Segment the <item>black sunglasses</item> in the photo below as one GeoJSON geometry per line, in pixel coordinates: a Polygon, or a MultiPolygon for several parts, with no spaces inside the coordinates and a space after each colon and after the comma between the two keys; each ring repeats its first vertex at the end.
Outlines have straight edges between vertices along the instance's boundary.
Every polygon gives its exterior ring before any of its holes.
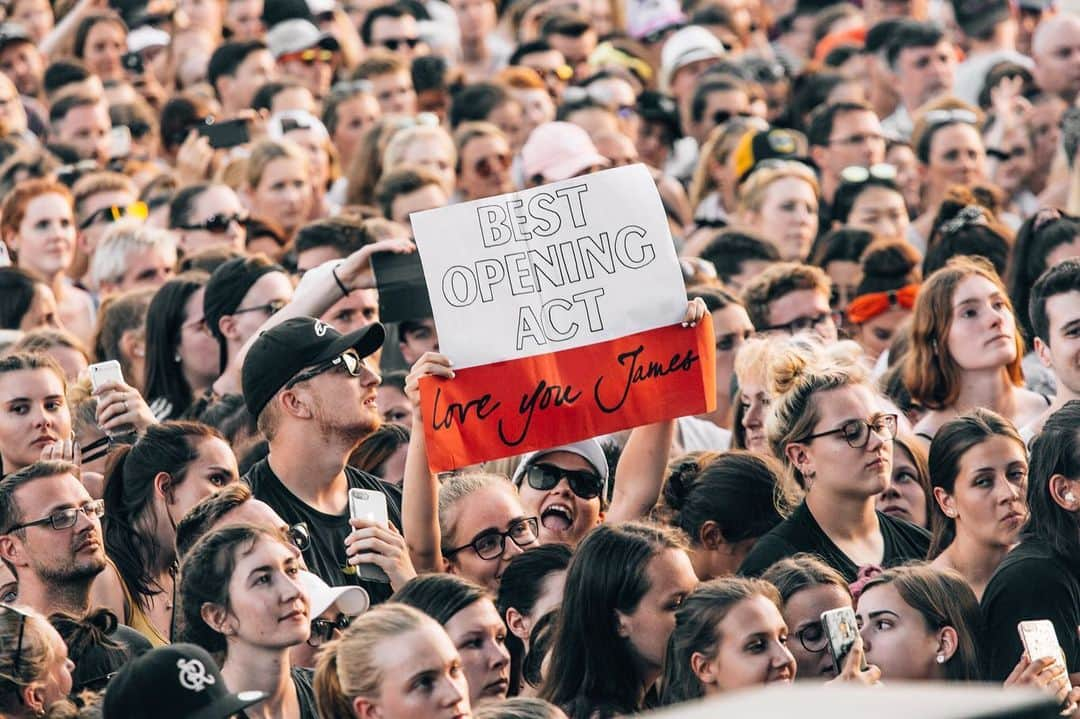
{"type": "Polygon", "coordinates": [[[380,44],[387,49],[391,51],[396,51],[403,46],[407,46],[411,49],[416,48],[418,44],[422,41],[420,37],[407,37],[403,38],[388,38],[381,41],[380,44]]]}
{"type": "Polygon", "coordinates": [[[128,206],[110,206],[102,208],[88,215],[79,225],[79,229],[86,229],[99,221],[116,222],[126,217],[134,217],[138,219],[146,219],[149,213],[146,203],[140,201],[128,206]]]}
{"type": "Polygon", "coordinates": [[[201,223],[195,223],[183,225],[179,225],[178,229],[190,231],[206,231],[215,234],[222,234],[228,231],[233,223],[237,223],[243,225],[248,219],[246,215],[238,213],[229,215],[221,214],[214,214],[201,223]]]}
{"type": "Polygon", "coordinates": [[[352,618],[343,614],[339,614],[335,620],[330,620],[318,618],[311,621],[311,632],[307,644],[312,647],[319,647],[333,639],[335,631],[340,631],[344,632],[351,624],[352,618]]]}
{"type": "Polygon", "coordinates": [[[242,314],[252,312],[264,312],[271,316],[275,314],[285,307],[289,303],[284,300],[275,300],[265,304],[244,308],[239,308],[233,311],[232,314],[242,314]]]}
{"type": "Polygon", "coordinates": [[[525,477],[530,487],[539,491],[548,491],[555,487],[561,479],[566,478],[571,491],[577,496],[583,499],[591,499],[600,495],[603,484],[602,478],[594,472],[586,470],[570,470],[547,464],[538,463],[530,466],[526,472],[525,477]]]}

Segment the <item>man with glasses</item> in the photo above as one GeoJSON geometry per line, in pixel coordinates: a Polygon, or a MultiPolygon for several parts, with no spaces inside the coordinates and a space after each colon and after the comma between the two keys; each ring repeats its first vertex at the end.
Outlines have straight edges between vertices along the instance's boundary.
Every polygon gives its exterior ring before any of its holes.
{"type": "Polygon", "coordinates": [[[217,183],[203,183],[186,187],[178,191],[171,200],[169,211],[169,227],[178,235],[178,246],[185,255],[191,255],[209,247],[226,247],[238,251],[243,251],[246,243],[246,226],[247,214],[236,192],[229,186],[217,183]]]}
{"type": "Polygon", "coordinates": [[[270,446],[267,458],[255,464],[244,478],[256,498],[271,506],[289,525],[304,522],[310,530],[310,548],[304,555],[310,569],[332,586],[361,584],[375,603],[381,602],[415,574],[403,538],[397,528],[401,526],[400,489],[347,465],[348,459],[357,444],[378,426],[380,419],[375,401],[379,377],[365,360],[383,345],[384,327],[375,323],[346,335],[312,317],[295,317],[260,334],[247,352],[242,371],[244,401],[270,446]],[[349,517],[348,494],[350,488],[385,494],[391,526],[384,527],[349,517]],[[389,583],[361,579],[356,572],[356,564],[375,564],[389,576],[389,583]]]}
{"type": "Polygon", "coordinates": [[[810,148],[810,156],[818,168],[824,202],[821,203],[823,221],[819,221],[819,227],[829,228],[826,207],[832,203],[837,188],[841,182],[841,174],[847,166],[869,167],[884,162],[886,143],[881,124],[872,108],[865,103],[843,102],[825,106],[813,114],[807,136],[810,148]]]}
{"type": "Polygon", "coordinates": [[[338,41],[332,35],[323,32],[311,22],[305,19],[294,18],[279,22],[270,29],[267,35],[267,45],[283,75],[299,81],[307,87],[316,99],[320,100],[327,95],[333,78],[335,54],[340,48],[338,41]]]}
{"type": "Polygon", "coordinates": [[[128,212],[128,208],[133,208],[138,202],[138,191],[133,181],[122,173],[101,171],[89,173],[81,177],[72,188],[75,203],[76,221],[79,227],[75,258],[68,272],[73,279],[82,279],[89,269],[89,265],[97,246],[105,234],[114,225],[116,217],[136,219],[138,211],[128,212]]]}
{"type": "Polygon", "coordinates": [[[742,299],[748,314],[757,332],[795,335],[810,331],[827,344],[838,340],[838,329],[835,317],[830,307],[830,280],[822,269],[803,264],[786,262],[774,264],[748,283],[743,292],[742,299]]]}
{"type": "Polygon", "coordinates": [[[378,48],[397,57],[405,63],[410,63],[414,58],[430,54],[430,49],[420,35],[418,20],[411,8],[403,4],[390,4],[371,9],[360,29],[361,38],[367,48],[378,48]]]}
{"type": "Polygon", "coordinates": [[[262,255],[234,258],[224,263],[215,270],[206,287],[203,304],[207,326],[218,342],[220,371],[224,374],[231,361],[235,362],[241,348],[266,320],[286,305],[292,298],[293,286],[285,270],[262,255]]]}

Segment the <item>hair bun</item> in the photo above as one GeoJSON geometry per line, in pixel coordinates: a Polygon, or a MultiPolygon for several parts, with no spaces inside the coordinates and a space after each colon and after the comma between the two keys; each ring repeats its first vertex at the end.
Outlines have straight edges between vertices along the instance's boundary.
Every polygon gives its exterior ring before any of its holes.
{"type": "Polygon", "coordinates": [[[918,269],[921,262],[921,258],[917,250],[908,243],[900,240],[880,240],[871,244],[866,250],[862,258],[862,269],[864,277],[868,280],[883,280],[892,279],[902,282],[907,279],[917,279],[918,269]]]}
{"type": "Polygon", "coordinates": [[[690,456],[678,461],[671,470],[663,491],[664,502],[668,508],[676,512],[681,511],[690,492],[701,471],[700,456],[690,456]]]}

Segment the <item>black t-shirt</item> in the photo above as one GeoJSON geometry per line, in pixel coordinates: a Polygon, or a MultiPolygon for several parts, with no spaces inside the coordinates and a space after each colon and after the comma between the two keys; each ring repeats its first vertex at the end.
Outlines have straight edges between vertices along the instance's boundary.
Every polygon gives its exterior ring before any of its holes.
{"type": "MultiPolygon", "coordinates": [[[[320,719],[313,687],[313,670],[308,668],[292,667],[290,671],[291,678],[295,687],[300,710],[300,719],[320,719]]],[[[245,712],[239,712],[240,716],[245,717],[250,716],[245,712]]]]}
{"type": "MultiPolygon", "coordinates": [[[[315,509],[293,494],[278,478],[264,459],[255,464],[244,477],[244,481],[251,487],[254,497],[270,505],[289,525],[305,522],[310,532],[311,544],[303,554],[308,568],[331,586],[359,584],[367,591],[373,604],[385,601],[392,593],[389,583],[360,579],[356,574],[345,574],[346,558],[344,541],[350,532],[348,511],[338,516],[326,514],[315,509]]],[[[384,493],[387,497],[389,519],[396,527],[401,528],[401,493],[398,487],[347,465],[345,469],[349,487],[384,493]]]]}
{"type": "Polygon", "coordinates": [[[1069,673],[1080,672],[1080,573],[1080,567],[1069,562],[1041,540],[1028,539],[1014,548],[1001,563],[988,584],[981,601],[981,607],[986,627],[984,651],[990,679],[1004,680],[1019,661],[1023,650],[1017,627],[1020,621],[1046,619],[1053,621],[1059,643],[1065,652],[1069,673]]]}
{"type": "MultiPolygon", "coordinates": [[[[859,568],[824,532],[803,501],[785,521],[775,527],[755,544],[739,569],[739,574],[747,576],[758,576],[777,561],[801,553],[813,554],[838,571],[850,583],[856,581],[859,568]]],[[[923,529],[905,521],[877,512],[884,548],[882,566],[889,567],[909,561],[925,559],[929,548],[930,535],[923,529]]]]}

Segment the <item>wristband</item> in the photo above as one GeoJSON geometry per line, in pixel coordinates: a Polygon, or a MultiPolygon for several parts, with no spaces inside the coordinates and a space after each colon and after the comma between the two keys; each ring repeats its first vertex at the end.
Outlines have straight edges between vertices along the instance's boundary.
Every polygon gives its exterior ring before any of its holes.
{"type": "Polygon", "coordinates": [[[350,294],[350,290],[345,286],[338,275],[337,276],[336,267],[333,267],[331,271],[334,279],[338,287],[344,295],[342,296],[347,296],[350,294]]]}

